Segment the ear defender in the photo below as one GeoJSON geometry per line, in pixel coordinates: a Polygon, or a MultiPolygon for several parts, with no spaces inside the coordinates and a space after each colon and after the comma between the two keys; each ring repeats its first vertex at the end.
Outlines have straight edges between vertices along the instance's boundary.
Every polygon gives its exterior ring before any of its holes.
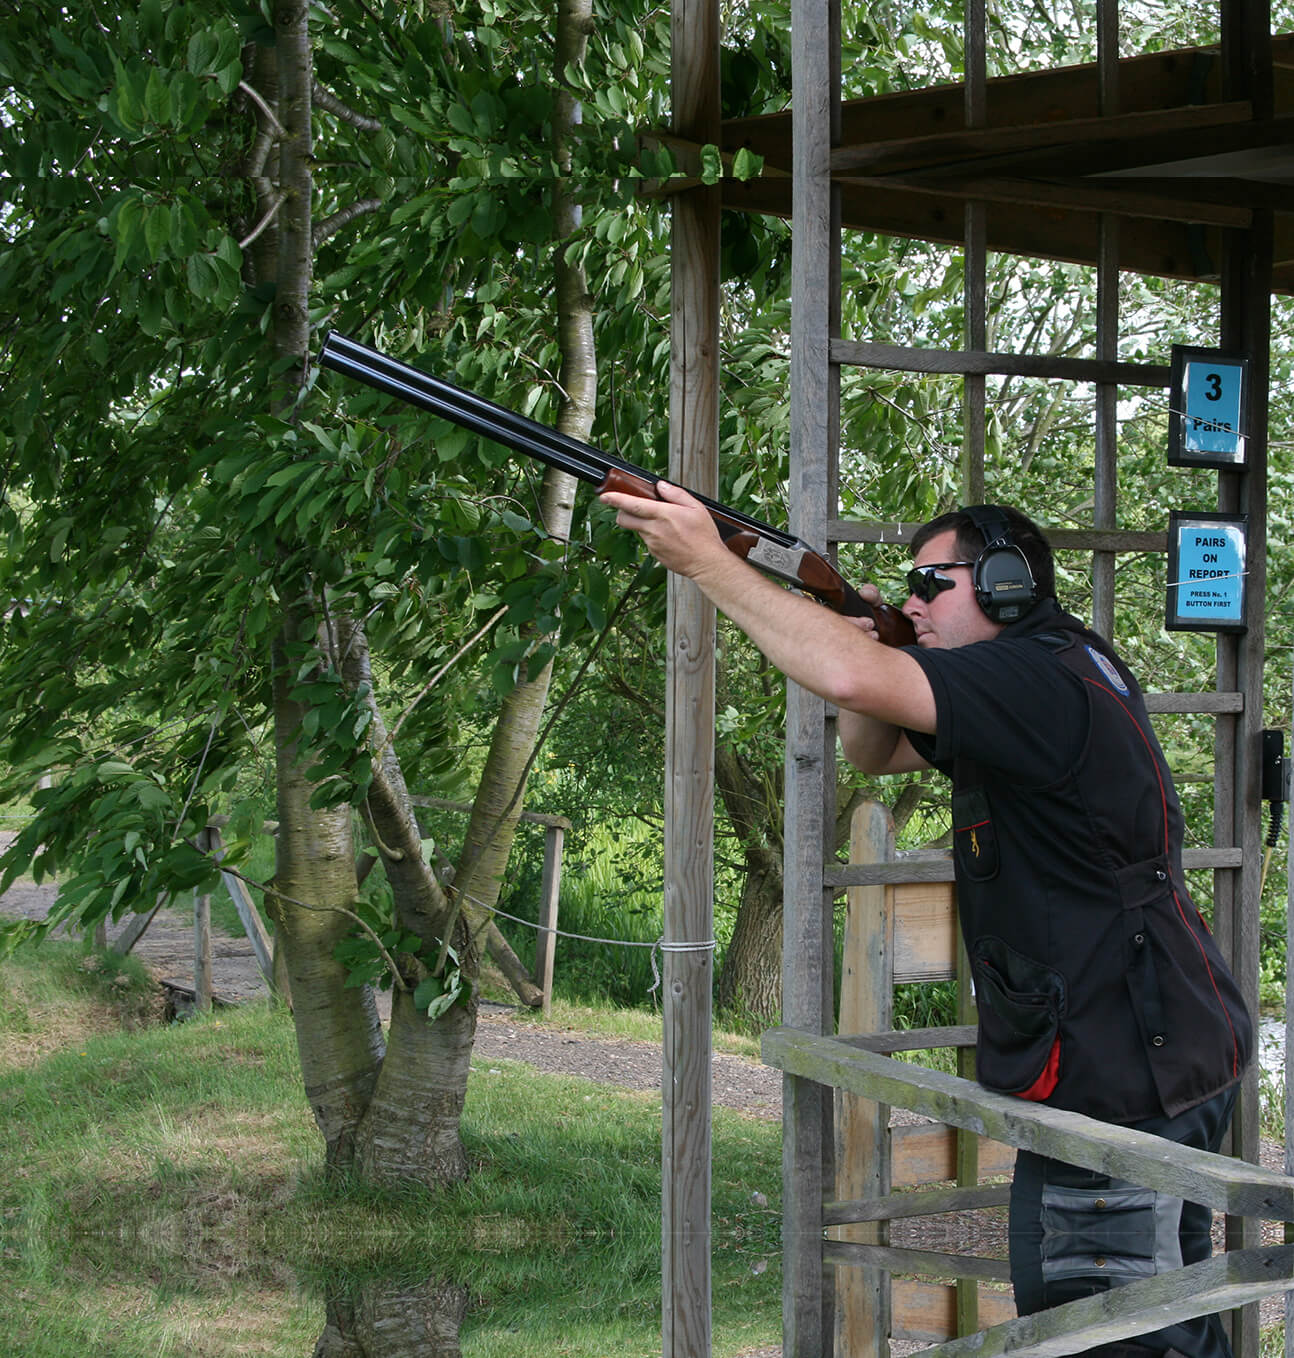
{"type": "Polygon", "coordinates": [[[1013,539],[1006,517],[998,506],[965,506],[963,510],[984,537],[984,546],[974,563],[973,586],[978,606],[994,623],[1004,624],[1018,620],[1031,609],[1037,598],[1037,588],[1028,561],[1013,539]]]}

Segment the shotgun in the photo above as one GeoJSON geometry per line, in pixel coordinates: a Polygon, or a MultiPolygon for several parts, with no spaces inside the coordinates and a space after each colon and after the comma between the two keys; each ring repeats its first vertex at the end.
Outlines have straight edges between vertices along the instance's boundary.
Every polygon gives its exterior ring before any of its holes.
{"type": "MultiPolygon", "coordinates": [[[[551,428],[332,331],[324,339],[319,364],[337,371],[448,421],[593,484],[599,493],[608,489],[654,499],[660,477],[551,428]]],[[[870,605],[848,584],[830,562],[801,539],[702,495],[695,495],[709,511],[726,546],[750,564],[817,599],[844,616],[872,617],[879,640],[894,647],[916,643],[911,620],[890,604],[870,605]]]]}

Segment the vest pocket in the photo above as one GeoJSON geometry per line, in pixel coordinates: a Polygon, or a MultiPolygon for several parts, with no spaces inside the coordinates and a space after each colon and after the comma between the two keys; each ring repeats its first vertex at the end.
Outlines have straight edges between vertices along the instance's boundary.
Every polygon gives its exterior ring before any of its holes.
{"type": "Polygon", "coordinates": [[[952,799],[952,812],[955,852],[958,870],[969,880],[986,881],[996,877],[999,869],[998,845],[987,795],[983,787],[977,786],[954,791],[952,799]]]}
{"type": "Polygon", "coordinates": [[[1065,981],[1059,973],[1020,954],[995,937],[980,938],[972,955],[978,1010],[977,1079],[987,1088],[1033,1100],[1047,1099],[1059,1083],[1061,1054],[1060,1020],[1065,1010],[1065,981]]]}

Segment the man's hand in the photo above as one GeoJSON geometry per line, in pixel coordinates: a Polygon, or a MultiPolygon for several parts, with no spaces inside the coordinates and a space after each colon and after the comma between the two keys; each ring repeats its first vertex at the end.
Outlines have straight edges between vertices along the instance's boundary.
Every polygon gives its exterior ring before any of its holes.
{"type": "Polygon", "coordinates": [[[671,571],[692,578],[704,570],[705,563],[729,556],[708,509],[686,490],[661,480],[656,487],[659,499],[649,499],[620,492],[608,491],[601,494],[600,501],[617,510],[617,525],[638,534],[653,557],[671,571]]]}
{"type": "MultiPolygon", "coordinates": [[[[843,616],[845,621],[853,625],[872,640],[879,640],[875,619],[871,617],[855,616],[843,616]]],[[[858,592],[865,602],[875,607],[885,603],[878,587],[870,582],[865,582],[858,587],[858,592]]]]}

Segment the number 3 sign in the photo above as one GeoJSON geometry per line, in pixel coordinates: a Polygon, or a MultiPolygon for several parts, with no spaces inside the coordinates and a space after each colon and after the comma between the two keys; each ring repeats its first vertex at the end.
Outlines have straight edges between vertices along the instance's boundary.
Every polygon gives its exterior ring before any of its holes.
{"type": "Polygon", "coordinates": [[[1245,465],[1249,362],[1247,358],[1206,349],[1175,345],[1172,349],[1168,463],[1172,465],[1233,468],[1245,465]]]}

